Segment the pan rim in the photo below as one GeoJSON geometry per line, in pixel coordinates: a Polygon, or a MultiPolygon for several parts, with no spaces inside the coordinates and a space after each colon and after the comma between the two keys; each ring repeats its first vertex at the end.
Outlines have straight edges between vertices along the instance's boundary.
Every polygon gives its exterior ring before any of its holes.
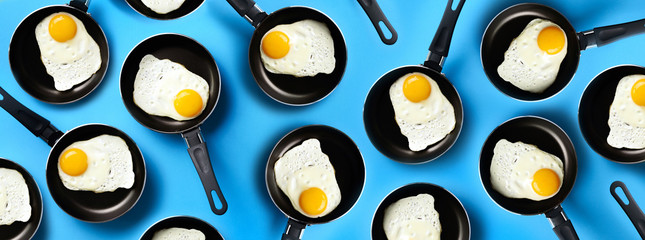
{"type": "Polygon", "coordinates": [[[200,218],[194,216],[188,215],[171,215],[156,221],[152,224],[143,232],[139,238],[140,239],[142,239],[145,234],[153,227],[158,224],[162,222],[174,219],[185,218],[191,219],[192,220],[196,220],[202,222],[206,224],[216,231],[223,240],[225,238],[222,236],[220,231],[216,229],[213,225],[206,221],[200,218]]]}
{"type": "MultiPolygon", "coordinates": [[[[44,203],[42,197],[42,193],[38,184],[33,176],[29,171],[21,165],[16,162],[6,158],[0,157],[0,161],[4,161],[3,160],[7,161],[20,169],[16,170],[15,168],[14,170],[18,171],[22,176],[24,171],[27,175],[35,184],[35,189],[38,194],[40,198],[39,199],[41,207],[40,208],[40,216],[35,230],[30,234],[29,239],[33,238],[38,231],[42,222],[42,220],[44,209],[44,203]]],[[[30,187],[27,184],[28,188],[30,187]]],[[[23,178],[25,178],[24,175],[23,178]]]]}
{"type": "MultiPolygon", "coordinates": [[[[152,19],[165,21],[170,20],[179,19],[187,16],[194,12],[202,6],[205,1],[206,0],[200,0],[201,2],[198,6],[185,14],[177,17],[171,18],[160,18],[147,15],[141,12],[131,4],[131,1],[134,1],[132,0],[125,0],[128,5],[132,9],[134,10],[141,15],[152,19]]],[[[166,15],[171,12],[169,12],[165,14],[159,14],[162,15],[166,15]]]]}

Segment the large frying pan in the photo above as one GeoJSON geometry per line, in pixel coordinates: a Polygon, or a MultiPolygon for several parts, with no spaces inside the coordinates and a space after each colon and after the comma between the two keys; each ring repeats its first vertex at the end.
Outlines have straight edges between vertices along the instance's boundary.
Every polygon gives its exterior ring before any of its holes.
{"type": "Polygon", "coordinates": [[[185,0],[183,4],[177,9],[173,11],[163,14],[158,13],[152,10],[145,5],[142,0],[126,0],[126,3],[133,9],[137,12],[145,16],[153,19],[164,20],[168,20],[180,18],[185,16],[193,12],[203,4],[204,0],[185,0]]]}
{"type": "Polygon", "coordinates": [[[193,39],[183,35],[167,33],[152,36],[139,43],[128,55],[123,64],[120,79],[120,90],[123,101],[128,111],[139,123],[152,130],[163,133],[180,133],[188,145],[188,151],[201,180],[212,211],[216,214],[221,215],[225,213],[228,207],[227,203],[218,184],[213,171],[207,146],[201,133],[200,126],[211,114],[217,103],[221,88],[221,82],[218,68],[213,58],[206,48],[193,39]],[[135,104],[133,99],[134,83],[141,59],[147,54],[151,54],[160,59],[167,59],[182,64],[190,71],[205,79],[209,86],[209,98],[204,110],[198,117],[185,121],[178,121],[170,118],[150,115],[145,112],[135,104]],[[218,208],[215,204],[212,193],[216,193],[222,206],[218,208]]]}
{"type": "Polygon", "coordinates": [[[41,221],[43,212],[42,197],[39,188],[33,177],[29,173],[28,171],[18,164],[12,161],[6,159],[0,158],[0,168],[14,169],[22,175],[29,190],[29,203],[31,207],[31,214],[29,220],[26,222],[15,222],[9,225],[4,225],[0,226],[0,239],[14,240],[27,239],[31,239],[36,232],[41,221]]]}
{"type": "Polygon", "coordinates": [[[204,234],[208,240],[222,240],[224,239],[221,235],[213,226],[206,222],[198,218],[189,216],[176,216],[163,219],[157,222],[147,229],[141,237],[140,240],[151,240],[157,231],[169,228],[177,228],[194,229],[198,230],[204,234]]]}
{"type": "Polygon", "coordinates": [[[39,137],[52,147],[48,157],[46,172],[47,184],[53,199],[63,211],[80,220],[90,222],[105,222],[115,219],[124,214],[134,206],[142,194],[145,185],[146,171],[143,156],[136,144],[127,134],[111,126],[100,124],[89,124],[80,126],[64,133],[55,128],[49,121],[22,105],[0,87],[0,94],[3,98],[0,102],[0,106],[8,112],[35,135],[39,137]],[[135,178],[133,186],[129,189],[119,188],[113,192],[97,193],[86,191],[73,191],[65,188],[58,174],[58,158],[64,149],[74,142],[87,140],[105,134],[121,137],[126,143],[131,153],[135,178]]]}
{"type": "Polygon", "coordinates": [[[620,39],[645,32],[645,19],[627,23],[595,28],[591,30],[577,33],[568,20],[559,12],[547,6],[533,3],[522,3],[510,7],[504,10],[493,19],[485,30],[481,45],[481,59],[485,73],[496,88],[505,94],[516,99],[526,101],[534,101],[546,99],[555,95],[565,88],[574,76],[578,66],[581,51],[589,48],[602,46],[620,39]],[[552,85],[541,93],[534,93],[522,90],[507,82],[498,75],[497,68],[504,60],[504,54],[513,39],[519,35],[529,22],[536,18],[546,19],[555,23],[561,27],[565,33],[568,44],[567,53],[561,64],[556,78],[552,85]]]}
{"type": "Polygon", "coordinates": [[[9,49],[9,60],[12,72],[19,85],[29,94],[37,99],[48,103],[61,104],[73,102],[84,97],[94,90],[102,80],[105,74],[108,65],[109,57],[108,44],[104,33],[101,28],[91,16],[87,12],[89,0],[71,0],[68,5],[57,5],[45,7],[35,11],[22,20],[12,36],[9,49]],[[39,48],[35,36],[35,28],[45,17],[58,12],[66,12],[76,17],[82,22],[88,33],[100,47],[101,63],[100,69],[87,80],[66,91],[59,91],[55,89],[53,79],[47,72],[42,62],[39,48]]]}
{"type": "Polygon", "coordinates": [[[487,138],[481,150],[479,169],[481,182],[490,198],[498,205],[506,210],[517,214],[528,215],[545,214],[553,226],[553,230],[560,239],[578,239],[576,232],[560,205],[570,192],[574,184],[577,172],[577,160],[573,144],[565,132],[553,122],[543,118],[532,116],[524,116],[511,119],[498,126],[487,138]],[[540,201],[535,201],[527,199],[520,199],[508,198],[500,194],[492,187],[490,170],[495,144],[502,139],[506,139],[511,142],[521,141],[525,143],[534,145],[543,151],[550,153],[558,157],[563,161],[564,177],[562,185],[558,193],[551,198],[540,201]]]}
{"type": "Polygon", "coordinates": [[[362,192],[365,180],[365,165],[361,154],[355,143],[346,135],[342,132],[334,128],[323,125],[309,125],[294,130],[283,137],[274,147],[268,159],[265,173],[267,189],[273,202],[278,209],[289,218],[285,232],[282,236],[282,239],[289,240],[301,239],[304,228],[308,225],[326,223],[341,217],[349,211],[359,199],[362,192]],[[278,186],[275,179],[274,167],[277,160],[281,157],[289,150],[310,138],[315,138],[320,141],[322,150],[328,157],[335,170],[335,176],[341,192],[341,201],[339,205],[327,215],[319,218],[311,218],[304,215],[297,211],[292,205],[289,199],[278,186]]]}
{"type": "Polygon", "coordinates": [[[421,65],[415,65],[403,66],[392,70],[381,76],[371,88],[365,101],[363,112],[363,120],[367,134],[373,145],[383,154],[392,159],[403,163],[416,164],[427,162],[437,158],[450,149],[459,136],[463,122],[463,106],[458,92],[441,71],[444,61],[448,54],[451,38],[460,12],[466,0],[460,0],[456,10],[451,9],[453,0],[449,0],[442,19],[434,38],[429,48],[430,52],[426,61],[421,65]],[[454,129],[445,138],[421,151],[410,151],[406,137],[402,135],[399,127],[395,120],[394,113],[389,95],[389,88],[396,80],[405,75],[414,72],[422,72],[437,82],[441,91],[454,108],[456,123],[454,129]]]}
{"type": "Polygon", "coordinates": [[[415,196],[419,194],[431,194],[435,200],[435,210],[438,212],[442,230],[440,235],[441,239],[447,239],[466,240],[470,239],[470,223],[466,211],[460,201],[451,193],[447,190],[437,185],[428,183],[413,183],[401,187],[388,194],[380,203],[373,217],[371,228],[371,237],[375,240],[386,240],[387,238],[383,228],[384,215],[385,211],[390,205],[403,198],[415,196]]]}
{"type": "Polygon", "coordinates": [[[645,67],[633,65],[620,65],[605,70],[596,76],[588,85],[585,89],[580,101],[578,113],[578,119],[581,132],[590,147],[599,154],[605,158],[618,163],[637,163],[645,161],[645,149],[628,149],[624,148],[618,149],[611,146],[607,143],[607,138],[610,130],[608,125],[609,113],[609,109],[614,99],[616,88],[619,82],[623,77],[634,74],[645,74],[645,67]]]}
{"type": "Polygon", "coordinates": [[[249,49],[249,61],[252,74],[258,85],[267,95],[275,100],[284,104],[298,106],[311,104],[321,100],[331,93],[339,83],[344,73],[347,61],[347,50],[344,38],[340,30],[333,20],[323,13],[313,8],[296,6],[279,9],[269,15],[260,9],[253,0],[227,0],[239,14],[250,22],[256,28],[251,39],[249,49]],[[296,77],[289,75],[271,73],[265,69],[261,60],[260,46],[262,37],[272,28],[281,24],[288,24],[307,19],[315,20],[324,23],[329,29],[334,45],[334,55],[336,62],[333,72],[329,74],[318,74],[312,77],[296,77]]]}

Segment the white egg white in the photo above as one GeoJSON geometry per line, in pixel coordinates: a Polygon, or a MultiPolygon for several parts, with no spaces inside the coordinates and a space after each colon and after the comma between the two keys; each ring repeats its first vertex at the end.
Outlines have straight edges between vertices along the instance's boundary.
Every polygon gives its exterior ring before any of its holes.
{"type": "Polygon", "coordinates": [[[205,240],[206,238],[205,234],[198,230],[194,229],[189,229],[173,227],[173,228],[162,229],[158,231],[153,235],[152,240],[205,240]]]}
{"type": "Polygon", "coordinates": [[[180,8],[181,6],[185,1],[186,0],[142,0],[142,3],[153,11],[160,14],[166,14],[180,8]]]}
{"type": "Polygon", "coordinates": [[[387,207],[384,213],[383,226],[386,236],[388,240],[400,240],[419,239],[436,240],[440,239],[442,229],[439,217],[439,213],[435,210],[434,205],[435,200],[433,196],[429,194],[418,194],[420,195],[404,198],[399,200],[387,207]]]}
{"type": "Polygon", "coordinates": [[[13,169],[0,168],[0,226],[5,225],[10,225],[17,221],[20,222],[27,222],[31,216],[31,209],[29,191],[28,187],[22,175],[17,171],[13,169]]]}
{"type": "Polygon", "coordinates": [[[610,130],[607,140],[608,144],[615,148],[641,149],[645,148],[645,107],[637,105],[632,99],[631,94],[632,85],[641,79],[645,79],[645,75],[630,75],[622,78],[619,82],[617,86],[614,99],[610,107],[608,123],[610,130]]]}

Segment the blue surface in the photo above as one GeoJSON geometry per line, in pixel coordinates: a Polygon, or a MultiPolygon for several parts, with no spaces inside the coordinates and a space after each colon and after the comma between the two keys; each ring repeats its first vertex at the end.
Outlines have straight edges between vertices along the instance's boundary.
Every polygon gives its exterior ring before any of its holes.
{"type": "MultiPolygon", "coordinates": [[[[217,228],[226,239],[278,239],[288,221],[272,203],[265,188],[264,171],[266,160],[273,146],[284,134],[300,126],[311,124],[326,124],[344,131],[356,142],[364,157],[367,171],[363,195],[348,214],[330,223],[307,227],[303,239],[369,239],[372,215],[381,200],[395,188],[413,182],[431,182],[445,187],[460,199],[470,216],[472,239],[556,239],[545,216],[519,216],[503,210],[487,196],[480,182],[478,173],[479,151],[486,137],[496,126],[510,118],[527,114],[543,116],[557,123],[568,133],[576,148],[579,163],[578,176],[572,192],[562,205],[582,239],[638,239],[637,231],[607,190],[614,180],[623,180],[641,205],[645,207],[645,164],[623,165],[603,159],[586,145],[577,125],[578,101],[587,83],[602,70],[620,64],[645,65],[645,35],[633,37],[599,48],[583,51],[577,73],[567,88],[553,98],[539,102],[520,102],[499,93],[487,79],[481,66],[479,50],[482,35],[489,21],[501,10],[518,2],[509,0],[479,1],[471,0],[465,4],[453,38],[451,50],[443,71],[455,85],[463,100],[465,117],[462,132],[457,142],[445,155],[430,163],[410,166],[387,159],[372,146],[364,130],[362,118],[363,101],[373,82],[386,72],[401,65],[418,64],[424,60],[447,1],[410,0],[406,1],[380,0],[379,4],[399,34],[399,41],[390,47],[382,43],[357,1],[293,0],[259,0],[260,7],[268,13],[289,5],[305,5],[319,9],[334,19],[343,32],[348,48],[347,70],[338,88],[323,101],[304,107],[292,107],[279,104],[262,93],[251,76],[247,58],[253,28],[223,0],[208,0],[196,11],[181,19],[166,21],[153,20],[136,13],[122,0],[92,1],[89,11],[106,33],[110,48],[110,61],[106,77],[99,87],[86,98],[72,104],[54,105],[41,102],[26,94],[14,80],[6,57],[0,57],[0,85],[22,103],[48,119],[58,128],[65,131],[86,123],[105,123],[123,130],[137,142],[145,157],[148,173],[146,188],[138,204],[124,216],[107,223],[85,223],[65,214],[52,200],[45,180],[45,164],[50,148],[41,140],[33,135],[4,111],[0,111],[0,156],[20,163],[34,176],[42,192],[45,212],[35,239],[136,239],[154,222],[171,215],[192,215],[205,220],[217,228]],[[222,92],[217,108],[202,128],[211,155],[215,173],[230,205],[228,213],[217,217],[210,210],[199,179],[180,136],[154,132],[137,123],[126,111],[119,94],[120,68],[127,54],[137,43],[151,35],[164,32],[175,32],[193,37],[210,50],[220,68],[222,79],[222,92]]],[[[564,13],[577,31],[644,18],[645,1],[640,0],[605,1],[601,0],[571,1],[540,1],[564,13]]],[[[0,0],[1,15],[0,48],[8,49],[12,32],[22,19],[36,9],[53,4],[64,4],[65,0],[45,1],[0,0]]]]}

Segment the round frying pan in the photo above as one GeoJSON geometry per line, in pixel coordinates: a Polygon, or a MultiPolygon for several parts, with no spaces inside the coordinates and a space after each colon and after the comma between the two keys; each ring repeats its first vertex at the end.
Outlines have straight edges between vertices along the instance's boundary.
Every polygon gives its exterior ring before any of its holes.
{"type": "Polygon", "coordinates": [[[164,20],[168,20],[180,18],[185,16],[193,12],[203,4],[204,0],[185,0],[183,4],[177,9],[167,13],[163,14],[158,13],[152,10],[144,4],[142,0],[126,0],[127,4],[133,9],[139,13],[145,16],[153,19],[164,20]]]}
{"type": "Polygon", "coordinates": [[[4,99],[0,101],[0,106],[8,112],[35,135],[39,137],[52,147],[47,161],[46,174],[48,187],[53,199],[63,211],[80,220],[90,222],[105,222],[115,219],[124,214],[135,205],[142,193],[145,185],[146,173],[143,156],[136,144],[130,137],[123,132],[111,126],[100,124],[89,124],[80,126],[64,133],[55,128],[50,122],[21,104],[0,88],[0,94],[4,99]],[[58,175],[58,159],[63,150],[73,142],[87,140],[103,134],[113,135],[122,138],[126,143],[131,153],[135,178],[133,186],[129,189],[119,188],[113,192],[97,193],[86,191],[73,191],[64,187],[58,175]]]}
{"type": "Polygon", "coordinates": [[[224,214],[228,207],[221,190],[214,175],[207,146],[201,133],[200,126],[210,115],[216,106],[221,88],[220,74],[217,66],[213,58],[206,48],[193,39],[179,34],[166,33],[152,36],[139,43],[128,55],[123,64],[120,79],[120,86],[121,96],[128,111],[139,123],[152,130],[163,133],[180,133],[188,145],[188,151],[202,182],[212,211],[218,215],[224,214]],[[151,54],[160,59],[167,59],[182,64],[190,71],[205,79],[209,86],[209,98],[205,108],[199,116],[193,119],[185,121],[178,121],[170,118],[150,115],[145,112],[135,104],[133,99],[134,83],[141,59],[147,54],[151,54]],[[217,195],[222,205],[219,209],[215,204],[212,194],[214,191],[217,195]]]}
{"type": "Polygon", "coordinates": [[[624,148],[618,149],[611,146],[607,143],[607,138],[610,130],[608,125],[609,113],[609,109],[613,101],[618,83],[623,77],[634,74],[645,74],[645,68],[641,66],[631,65],[621,65],[607,69],[596,76],[586,87],[579,104],[578,117],[579,125],[583,136],[592,149],[605,158],[615,162],[624,163],[637,163],[645,161],[645,149],[628,149],[624,148]]]}
{"type": "Polygon", "coordinates": [[[573,144],[565,132],[554,123],[544,118],[532,116],[524,116],[511,119],[498,126],[487,138],[481,150],[479,170],[481,182],[490,198],[501,207],[510,212],[523,215],[545,214],[553,226],[553,230],[560,239],[578,239],[576,232],[560,205],[570,192],[574,184],[577,172],[577,160],[573,144]],[[495,144],[502,139],[506,139],[511,142],[519,141],[537,146],[541,150],[552,154],[563,160],[564,174],[563,182],[558,193],[552,197],[541,201],[535,201],[527,199],[521,199],[507,198],[492,188],[490,170],[495,144]]]}
{"type": "Polygon", "coordinates": [[[383,228],[384,214],[387,207],[401,199],[414,196],[421,194],[431,194],[435,200],[435,210],[439,213],[439,217],[441,225],[441,239],[448,239],[465,240],[470,239],[470,223],[466,211],[460,201],[451,193],[447,190],[437,185],[428,183],[413,183],[401,187],[388,194],[380,203],[373,217],[371,229],[371,238],[377,240],[386,240],[387,238],[383,228]]]}
{"type": "Polygon", "coordinates": [[[639,234],[641,238],[645,238],[645,227],[643,224],[645,221],[645,216],[633,197],[629,191],[624,183],[620,181],[616,181],[611,184],[610,189],[610,193],[615,199],[627,215],[634,225],[639,234]],[[616,189],[620,188],[624,194],[628,202],[626,203],[621,199],[616,190],[616,189]]]}
{"type": "Polygon", "coordinates": [[[20,165],[12,161],[6,159],[0,158],[0,168],[14,169],[22,175],[29,190],[29,195],[31,210],[31,214],[29,220],[26,222],[21,222],[17,221],[9,225],[0,225],[0,239],[16,240],[25,239],[31,239],[37,230],[41,221],[43,209],[42,198],[39,188],[33,177],[20,165]]]}
{"type": "Polygon", "coordinates": [[[140,240],[151,240],[156,232],[164,229],[176,227],[176,228],[195,229],[201,231],[206,237],[206,239],[213,240],[222,240],[224,239],[221,235],[213,226],[206,222],[198,218],[189,216],[175,216],[166,218],[157,222],[147,229],[141,237],[140,240]]]}
{"type": "Polygon", "coordinates": [[[298,106],[307,105],[321,100],[332,92],[339,83],[344,73],[347,61],[347,50],[344,38],[340,30],[333,20],[323,13],[313,8],[296,6],[283,8],[268,15],[257,6],[253,0],[227,0],[240,15],[245,18],[256,28],[251,39],[249,49],[249,61],[252,74],[258,85],[267,95],[275,100],[284,104],[298,106]],[[323,22],[329,29],[334,45],[335,68],[331,74],[320,73],[312,77],[296,77],[284,74],[274,74],[265,69],[261,60],[260,46],[262,37],[272,28],[281,24],[288,24],[307,19],[323,22]]]}
{"type": "Polygon", "coordinates": [[[397,33],[384,14],[378,4],[376,0],[357,0],[366,13],[376,30],[382,42],[388,45],[392,45],[397,41],[398,37],[397,33]],[[391,35],[389,38],[385,36],[385,34],[380,24],[381,22],[384,25],[390,33],[391,35]]]}
{"type": "Polygon", "coordinates": [[[449,0],[442,19],[434,38],[429,48],[430,52],[427,60],[421,65],[412,65],[400,67],[390,71],[379,78],[371,88],[365,101],[363,112],[363,120],[367,134],[372,143],[381,153],[394,160],[402,163],[415,164],[428,162],[440,156],[451,148],[456,141],[460,133],[463,121],[463,106],[458,92],[441,71],[444,62],[449,50],[450,43],[456,22],[465,0],[460,0],[456,10],[451,9],[453,0],[449,0]],[[425,74],[436,81],[441,91],[454,108],[456,123],[454,129],[445,138],[421,151],[413,151],[409,149],[407,138],[402,134],[398,125],[395,120],[394,113],[389,95],[389,89],[394,82],[404,75],[413,72],[420,72],[425,74]]]}
{"type": "Polygon", "coordinates": [[[289,219],[284,233],[282,239],[294,240],[301,238],[304,229],[307,225],[327,223],[341,217],[349,211],[359,199],[362,192],[365,180],[365,165],[361,154],[355,143],[346,135],[342,132],[334,128],[323,125],[309,125],[294,130],[283,137],[274,147],[268,159],[265,173],[267,189],[273,202],[289,219]],[[339,205],[327,215],[319,218],[311,218],[304,215],[297,211],[292,205],[289,199],[278,186],[275,180],[275,176],[274,167],[277,160],[281,157],[289,150],[311,138],[315,138],[320,141],[322,150],[328,157],[335,170],[335,176],[341,192],[341,201],[339,205]]]}
{"type": "Polygon", "coordinates": [[[565,88],[573,77],[577,69],[581,51],[589,48],[602,46],[620,39],[645,32],[645,19],[627,23],[595,28],[591,30],[577,33],[568,20],[559,12],[547,6],[533,3],[523,3],[509,7],[497,15],[490,23],[484,33],[481,45],[481,59],[485,73],[496,88],[505,94],[516,99],[526,101],[534,101],[546,99],[555,95],[565,88]],[[568,45],[566,55],[560,66],[556,79],[551,86],[541,93],[534,93],[522,90],[507,82],[498,75],[497,68],[504,60],[504,54],[513,39],[519,35],[529,22],[536,18],[540,18],[549,20],[560,26],[565,33],[568,45]]]}
{"type": "Polygon", "coordinates": [[[94,90],[102,80],[105,74],[108,65],[109,57],[108,44],[104,33],[100,27],[87,11],[89,0],[71,0],[68,5],[57,5],[45,7],[35,11],[22,20],[12,36],[9,49],[9,61],[13,75],[20,86],[29,94],[37,99],[48,103],[61,104],[73,102],[84,97],[94,90]],[[55,89],[53,79],[47,72],[42,62],[39,48],[35,36],[35,28],[45,17],[58,12],[66,12],[76,17],[82,22],[88,33],[99,46],[101,58],[101,65],[98,71],[87,80],[66,91],[59,91],[55,89]]]}

